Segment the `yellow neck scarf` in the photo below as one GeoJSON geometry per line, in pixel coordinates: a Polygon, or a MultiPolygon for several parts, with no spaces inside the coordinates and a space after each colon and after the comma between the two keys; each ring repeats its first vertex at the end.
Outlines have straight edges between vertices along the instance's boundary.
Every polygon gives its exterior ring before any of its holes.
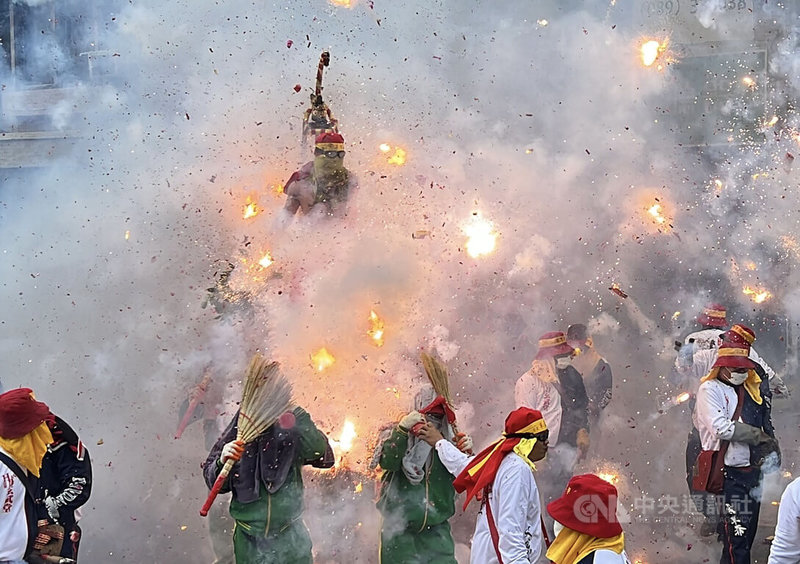
{"type": "Polygon", "coordinates": [[[25,436],[15,439],[7,439],[0,436],[0,447],[6,452],[21,466],[38,478],[42,460],[47,450],[47,447],[53,442],[53,438],[47,424],[44,422],[37,427],[25,436]]]}
{"type": "Polygon", "coordinates": [[[564,527],[550,546],[546,554],[548,559],[558,564],[575,564],[593,551],[607,549],[619,554],[624,550],[624,532],[612,538],[598,538],[564,527]]]}
{"type": "Polygon", "coordinates": [[[537,469],[534,464],[529,458],[529,455],[538,440],[534,438],[526,438],[521,440],[518,444],[514,446],[513,451],[526,462],[533,472],[537,469]]]}

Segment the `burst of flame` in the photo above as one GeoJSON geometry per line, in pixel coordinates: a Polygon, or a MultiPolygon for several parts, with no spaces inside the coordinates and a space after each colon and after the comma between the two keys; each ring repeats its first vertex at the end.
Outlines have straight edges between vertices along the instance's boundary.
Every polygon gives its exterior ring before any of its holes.
{"type": "Polygon", "coordinates": [[[313,367],[319,372],[321,372],[332,365],[335,361],[335,357],[330,353],[323,347],[315,353],[311,355],[311,359],[313,367]]]}
{"type": "Polygon", "coordinates": [[[280,183],[278,183],[270,185],[270,188],[274,194],[279,195],[284,193],[284,185],[280,183]]]}
{"type": "Polygon", "coordinates": [[[363,485],[361,481],[360,481],[355,485],[354,492],[355,493],[361,493],[363,489],[363,485]]]}
{"type": "Polygon", "coordinates": [[[391,145],[384,143],[383,143],[379,146],[379,150],[384,153],[388,153],[391,149],[391,145]]]}
{"type": "Polygon", "coordinates": [[[757,265],[752,261],[746,261],[744,264],[745,269],[751,271],[753,271],[757,269],[757,265]]]}
{"type": "Polygon", "coordinates": [[[661,204],[657,203],[647,209],[647,212],[652,218],[654,222],[658,225],[662,225],[666,224],[667,220],[662,214],[663,208],[661,204]]]}
{"type": "Polygon", "coordinates": [[[338,443],[339,443],[339,447],[343,452],[347,452],[351,450],[355,439],[357,435],[354,423],[346,418],[344,423],[338,443]]]}
{"type": "Polygon", "coordinates": [[[753,78],[749,76],[746,76],[742,78],[742,80],[743,84],[749,88],[753,89],[757,88],[757,84],[753,78]]]}
{"type": "Polygon", "coordinates": [[[471,257],[475,258],[492,253],[495,249],[496,245],[496,240],[498,235],[494,230],[492,223],[484,219],[474,212],[472,221],[462,229],[468,238],[466,245],[466,250],[471,257]]]}
{"type": "Polygon", "coordinates": [[[772,293],[764,288],[754,288],[746,285],[743,289],[743,293],[748,296],[755,303],[759,304],[764,302],[772,297],[772,293]]]}
{"type": "Polygon", "coordinates": [[[274,260],[269,251],[267,251],[264,255],[258,262],[258,263],[261,267],[266,268],[273,264],[274,260]]]}
{"type": "Polygon", "coordinates": [[[387,162],[394,165],[401,166],[406,163],[406,152],[403,148],[396,147],[393,155],[388,158],[387,162]]]}
{"type": "Polygon", "coordinates": [[[775,125],[779,120],[778,116],[774,115],[769,121],[765,123],[765,127],[771,127],[775,125]]]}
{"type": "Polygon", "coordinates": [[[260,210],[255,202],[248,196],[244,207],[243,214],[243,219],[249,219],[256,216],[260,210]]]}
{"type": "Polygon", "coordinates": [[[788,471],[784,471],[782,475],[784,478],[788,478],[790,479],[792,478],[792,474],[791,472],[787,470],[788,471]]]}
{"type": "Polygon", "coordinates": [[[618,475],[610,471],[605,472],[598,472],[596,475],[605,481],[611,484],[615,484],[619,479],[618,475]]]}
{"type": "Polygon", "coordinates": [[[370,310],[369,320],[371,327],[367,333],[371,338],[377,347],[381,347],[384,343],[384,333],[385,323],[377,314],[374,310],[370,310]]]}
{"type": "Polygon", "coordinates": [[[541,19],[537,20],[537,25],[544,27],[548,25],[549,24],[548,20],[544,19],[541,19]]]}
{"type": "Polygon", "coordinates": [[[130,230],[126,230],[124,236],[125,240],[129,240],[130,236],[130,230]]]}
{"type": "Polygon", "coordinates": [[[691,397],[689,392],[683,392],[676,397],[675,400],[676,405],[678,405],[685,402],[686,401],[691,397]]]}
{"type": "MultiPolygon", "coordinates": [[[[657,40],[649,40],[644,42],[640,47],[640,53],[642,62],[645,67],[650,67],[667,51],[669,40],[668,38],[661,42],[657,40]]],[[[660,70],[663,67],[660,64],[656,67],[660,70]]]]}

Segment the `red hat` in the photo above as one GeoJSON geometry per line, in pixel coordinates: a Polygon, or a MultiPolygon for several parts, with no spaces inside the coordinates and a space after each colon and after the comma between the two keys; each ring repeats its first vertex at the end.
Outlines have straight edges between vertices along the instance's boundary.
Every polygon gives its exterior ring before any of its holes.
{"type": "Polygon", "coordinates": [[[559,331],[544,333],[539,339],[538,344],[539,347],[534,360],[540,360],[554,357],[560,355],[573,353],[573,348],[567,344],[565,334],[559,331]]]}
{"type": "Polygon", "coordinates": [[[524,407],[520,407],[510,413],[506,419],[504,437],[490,445],[475,456],[456,478],[453,483],[454,489],[458,492],[467,491],[464,508],[468,505],[472,498],[478,495],[488,486],[492,485],[500,465],[507,454],[513,451],[515,446],[525,438],[534,438],[533,436],[547,430],[547,425],[540,411],[524,407]]]}
{"type": "Polygon", "coordinates": [[[15,439],[23,437],[32,431],[42,423],[53,418],[47,405],[34,399],[32,395],[32,390],[28,388],[18,388],[0,395],[0,437],[7,439],[15,439]]]}
{"type": "Polygon", "coordinates": [[[755,340],[755,332],[750,328],[741,324],[735,324],[723,336],[724,340],[730,342],[739,344],[745,346],[750,347],[755,340]]]}
{"type": "Polygon", "coordinates": [[[336,132],[325,132],[318,135],[315,139],[315,148],[325,151],[340,151],[344,150],[344,140],[342,135],[336,132]]]}
{"type": "Polygon", "coordinates": [[[717,358],[712,368],[728,367],[729,368],[742,368],[750,370],[755,368],[755,363],[749,357],[751,347],[747,344],[740,341],[723,341],[720,345],[717,358]]]}
{"type": "Polygon", "coordinates": [[[614,537],[622,533],[622,528],[617,518],[616,511],[618,494],[616,488],[610,483],[593,474],[585,474],[572,477],[561,497],[547,504],[547,510],[551,517],[566,527],[580,533],[600,538],[609,538],[614,537]]]}
{"type": "Polygon", "coordinates": [[[696,320],[700,325],[723,328],[727,325],[726,316],[726,308],[720,304],[715,303],[704,307],[703,311],[697,316],[696,320]]]}

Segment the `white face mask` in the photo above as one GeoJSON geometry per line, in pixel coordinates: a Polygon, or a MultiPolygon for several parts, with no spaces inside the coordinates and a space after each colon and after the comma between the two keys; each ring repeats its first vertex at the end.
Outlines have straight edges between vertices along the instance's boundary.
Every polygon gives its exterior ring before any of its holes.
{"type": "Polygon", "coordinates": [[[562,524],[557,521],[554,521],[553,525],[554,535],[557,537],[563,529],[564,527],[562,524]]]}
{"type": "Polygon", "coordinates": [[[746,381],[748,374],[747,372],[742,373],[738,372],[731,372],[728,378],[731,384],[736,385],[741,385],[746,381]]]}
{"type": "Polygon", "coordinates": [[[556,364],[557,368],[562,369],[564,369],[572,364],[572,362],[571,357],[566,356],[568,357],[561,357],[556,359],[556,364]]]}

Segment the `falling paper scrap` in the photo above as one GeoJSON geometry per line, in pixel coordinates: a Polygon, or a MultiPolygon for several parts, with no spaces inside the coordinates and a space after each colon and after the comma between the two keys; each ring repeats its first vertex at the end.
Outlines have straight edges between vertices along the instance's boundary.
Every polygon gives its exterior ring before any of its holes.
{"type": "Polygon", "coordinates": [[[430,235],[432,233],[428,230],[418,230],[412,233],[412,239],[423,239],[430,235]]]}
{"type": "Polygon", "coordinates": [[[610,290],[617,295],[622,298],[627,298],[628,294],[621,290],[617,284],[613,283],[611,287],[608,289],[610,290]]]}

